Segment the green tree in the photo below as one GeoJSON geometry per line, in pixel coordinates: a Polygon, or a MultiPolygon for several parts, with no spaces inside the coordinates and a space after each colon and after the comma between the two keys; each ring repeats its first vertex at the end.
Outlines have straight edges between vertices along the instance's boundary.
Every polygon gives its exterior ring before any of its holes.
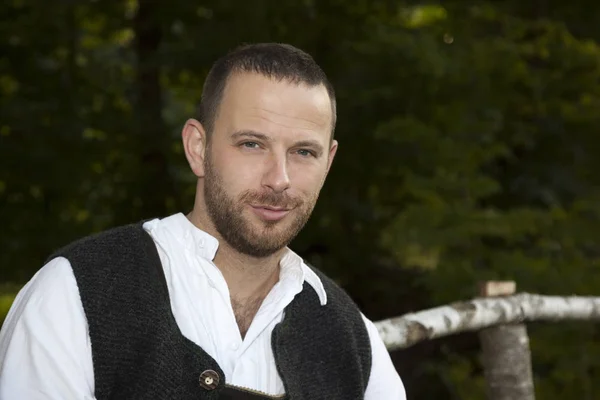
{"type": "MultiPolygon", "coordinates": [[[[337,88],[340,150],[311,222],[293,244],[296,250],[347,288],[369,317],[378,319],[474,296],[476,281],[487,279],[516,279],[521,290],[551,294],[594,294],[600,286],[597,238],[599,231],[597,138],[600,61],[598,17],[584,2],[563,4],[547,1],[535,9],[521,2],[444,2],[445,6],[412,2],[348,0],[258,2],[254,1],[170,2],[45,2],[37,0],[13,0],[0,4],[0,42],[0,266],[0,281],[13,282],[1,290],[8,293],[31,277],[52,251],[76,238],[110,227],[190,209],[195,180],[188,170],[178,137],[184,119],[194,116],[203,81],[214,59],[241,42],[274,41],[289,42],[310,52],[324,68],[337,88]]],[[[597,328],[589,325],[532,325],[531,336],[538,398],[598,398],[597,328]]],[[[483,392],[476,337],[462,335],[393,354],[412,398],[481,398],[483,392]]],[[[0,307],[11,299],[2,297],[0,307]]]]}

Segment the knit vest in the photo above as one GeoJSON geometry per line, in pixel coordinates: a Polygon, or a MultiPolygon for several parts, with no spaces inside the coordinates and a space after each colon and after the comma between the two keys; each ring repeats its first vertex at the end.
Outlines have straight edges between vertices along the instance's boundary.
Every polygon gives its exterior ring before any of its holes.
{"type": "MultiPolygon", "coordinates": [[[[68,259],[72,267],[89,327],[95,382],[95,395],[97,400],[159,399],[164,400],[234,399],[231,388],[217,362],[201,348],[186,338],[179,329],[171,309],[168,290],[162,266],[154,241],[139,223],[110,230],[75,242],[54,254],[68,259]]],[[[277,369],[283,381],[286,394],[283,398],[293,400],[363,400],[371,369],[371,348],[367,330],[357,307],[343,290],[316,269],[327,294],[327,304],[322,306],[314,289],[305,282],[302,290],[285,309],[285,318],[273,330],[271,341],[277,369]]],[[[248,398],[270,398],[257,396],[248,398]]]]}

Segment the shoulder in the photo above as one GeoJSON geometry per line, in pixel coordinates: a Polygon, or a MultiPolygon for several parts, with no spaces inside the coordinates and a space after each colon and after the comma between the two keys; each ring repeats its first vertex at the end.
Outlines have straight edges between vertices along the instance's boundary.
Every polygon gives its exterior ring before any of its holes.
{"type": "Polygon", "coordinates": [[[83,252],[88,256],[92,254],[97,257],[107,256],[106,252],[107,248],[114,250],[124,249],[139,241],[143,241],[144,237],[148,237],[141,223],[136,223],[113,228],[94,234],[85,237],[77,240],[63,247],[54,253],[50,258],[54,258],[68,255],[75,256],[79,255],[83,252]]]}
{"type": "MultiPolygon", "coordinates": [[[[370,345],[368,327],[365,323],[363,315],[358,306],[348,293],[337,283],[331,278],[318,269],[305,263],[318,278],[326,295],[326,304],[321,303],[320,311],[318,313],[322,314],[323,321],[328,321],[332,326],[337,324],[336,331],[340,334],[344,331],[354,340],[366,357],[368,360],[370,353],[369,349],[370,345]]],[[[319,290],[312,285],[314,290],[318,295],[319,290]]]]}
{"type": "Polygon", "coordinates": [[[63,258],[68,260],[85,312],[91,315],[102,314],[102,308],[110,306],[117,308],[120,303],[137,301],[142,295],[146,296],[156,291],[162,292],[166,286],[159,256],[154,240],[143,228],[142,223],[136,223],[107,230],[75,241],[54,253],[51,258],[63,258]]]}
{"type": "Polygon", "coordinates": [[[90,339],[87,332],[88,326],[79,296],[76,282],[67,259],[60,257],[51,260],[41,268],[19,292],[12,305],[0,332],[0,398],[42,398],[69,398],[92,399],[94,385],[90,339]]]}
{"type": "Polygon", "coordinates": [[[11,307],[2,330],[4,334],[10,336],[10,332],[21,326],[30,328],[31,332],[46,332],[48,327],[53,325],[58,321],[79,321],[84,317],[77,286],[69,261],[61,256],[52,259],[43,266],[18,293],[11,307]]]}
{"type": "Polygon", "coordinates": [[[63,257],[54,257],[47,262],[30,280],[19,292],[15,299],[15,304],[24,303],[38,303],[42,304],[57,297],[61,296],[72,289],[76,288],[74,278],[69,260],[63,257]]]}
{"type": "Polygon", "coordinates": [[[358,341],[355,345],[363,343],[356,348],[362,348],[363,361],[369,365],[368,383],[365,393],[365,400],[384,399],[394,399],[400,400],[407,399],[403,383],[391,360],[390,355],[374,323],[364,315],[349,294],[333,280],[317,269],[311,267],[320,280],[327,294],[327,304],[333,314],[342,315],[344,320],[350,322],[354,336],[358,341]]]}
{"type": "Polygon", "coordinates": [[[68,259],[78,284],[82,284],[82,279],[93,282],[98,279],[103,279],[116,271],[127,275],[126,271],[134,272],[138,270],[141,260],[151,260],[158,259],[157,250],[153,239],[144,229],[141,223],[135,223],[114,228],[79,239],[63,247],[52,254],[49,260],[60,257],[68,259]]]}
{"type": "Polygon", "coordinates": [[[344,307],[357,313],[358,317],[360,313],[359,308],[351,297],[338,283],[321,271],[305,261],[304,264],[306,265],[310,275],[307,275],[307,280],[321,299],[321,303],[336,307],[344,307]],[[319,293],[323,290],[323,294],[319,293]]]}

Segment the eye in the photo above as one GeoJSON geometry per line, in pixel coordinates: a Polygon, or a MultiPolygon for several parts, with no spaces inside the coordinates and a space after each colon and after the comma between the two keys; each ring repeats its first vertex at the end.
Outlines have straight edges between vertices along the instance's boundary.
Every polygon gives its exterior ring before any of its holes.
{"type": "Polygon", "coordinates": [[[240,145],[243,147],[251,149],[256,149],[260,147],[258,143],[254,142],[244,142],[240,145]]]}
{"type": "Polygon", "coordinates": [[[311,151],[306,149],[301,149],[297,151],[297,154],[301,155],[303,157],[313,157],[315,156],[314,152],[311,151]]]}

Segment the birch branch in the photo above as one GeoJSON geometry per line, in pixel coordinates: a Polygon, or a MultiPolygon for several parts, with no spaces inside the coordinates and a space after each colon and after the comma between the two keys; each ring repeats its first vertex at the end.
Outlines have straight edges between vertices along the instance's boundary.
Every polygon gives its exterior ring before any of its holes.
{"type": "Polygon", "coordinates": [[[570,297],[546,296],[524,293],[512,296],[487,298],[479,298],[464,302],[459,302],[402,316],[375,322],[380,335],[389,351],[410,347],[419,342],[468,331],[478,331],[485,328],[501,324],[518,323],[532,321],[548,321],[581,320],[600,321],[600,297],[570,297]]]}

